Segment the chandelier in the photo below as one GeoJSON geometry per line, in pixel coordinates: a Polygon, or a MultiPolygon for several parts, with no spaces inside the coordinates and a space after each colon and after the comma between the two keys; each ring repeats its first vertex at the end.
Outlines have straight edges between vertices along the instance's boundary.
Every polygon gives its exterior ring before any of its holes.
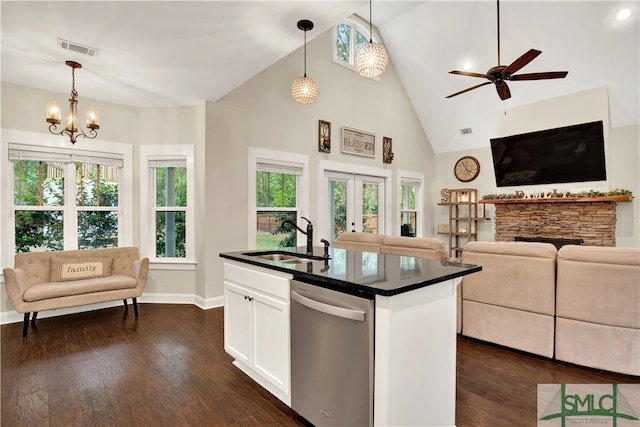
{"type": "Polygon", "coordinates": [[[373,42],[372,35],[371,8],[372,0],[370,0],[370,15],[369,19],[370,25],[370,42],[360,47],[355,54],[354,63],[356,71],[360,76],[368,78],[374,78],[380,76],[385,72],[389,59],[389,57],[383,44],[373,42]]]}
{"type": "Polygon", "coordinates": [[[319,95],[319,88],[317,83],[313,78],[307,77],[306,70],[306,31],[313,29],[314,23],[309,20],[301,20],[296,24],[299,29],[304,31],[305,36],[304,41],[304,76],[295,79],[291,87],[291,95],[295,101],[301,104],[310,104],[316,101],[319,95]]]}
{"type": "Polygon", "coordinates": [[[50,124],[49,130],[52,134],[69,136],[71,143],[75,144],[77,138],[81,137],[93,139],[97,136],[96,130],[99,129],[99,118],[97,110],[91,108],[87,111],[86,122],[86,126],[89,130],[88,135],[78,126],[78,116],[77,112],[78,94],[75,88],[75,70],[83,67],[81,64],[74,61],[65,61],[66,65],[72,68],[72,83],[71,96],[69,100],[69,111],[66,116],[65,123],[65,127],[57,132],[57,127],[61,122],[61,112],[60,103],[51,100],[47,105],[47,111],[46,122],[50,124]]]}

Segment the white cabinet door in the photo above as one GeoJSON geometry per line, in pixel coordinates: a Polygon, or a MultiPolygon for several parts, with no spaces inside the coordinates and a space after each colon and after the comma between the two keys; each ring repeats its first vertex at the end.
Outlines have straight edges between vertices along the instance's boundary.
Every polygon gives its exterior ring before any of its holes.
{"type": "Polygon", "coordinates": [[[249,289],[225,281],[225,290],[224,329],[225,351],[237,359],[246,364],[250,364],[251,346],[251,320],[252,316],[251,311],[252,304],[250,299],[251,293],[249,289]]]}
{"type": "Polygon", "coordinates": [[[290,379],[290,353],[289,304],[263,293],[254,290],[251,295],[253,315],[253,337],[252,341],[253,347],[253,365],[256,370],[285,393],[289,395],[290,379]]]}

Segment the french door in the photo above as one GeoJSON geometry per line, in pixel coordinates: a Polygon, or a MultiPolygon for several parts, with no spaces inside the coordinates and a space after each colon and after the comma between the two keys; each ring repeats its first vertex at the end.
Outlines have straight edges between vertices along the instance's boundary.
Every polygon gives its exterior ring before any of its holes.
{"type": "Polygon", "coordinates": [[[327,233],[332,242],[340,232],[364,232],[378,234],[384,233],[385,191],[385,178],[373,176],[330,171],[325,171],[325,178],[328,194],[328,202],[325,213],[328,219],[328,228],[327,233]]]}

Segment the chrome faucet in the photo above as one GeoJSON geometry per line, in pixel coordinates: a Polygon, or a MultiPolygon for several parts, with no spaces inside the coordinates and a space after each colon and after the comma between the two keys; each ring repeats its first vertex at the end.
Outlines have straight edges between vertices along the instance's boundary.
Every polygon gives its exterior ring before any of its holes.
{"type": "Polygon", "coordinates": [[[285,220],[281,223],[280,230],[284,230],[284,226],[288,223],[297,229],[297,230],[306,235],[307,241],[306,253],[313,256],[313,226],[310,220],[304,217],[300,217],[307,221],[306,231],[303,230],[293,222],[290,220],[285,220]]]}

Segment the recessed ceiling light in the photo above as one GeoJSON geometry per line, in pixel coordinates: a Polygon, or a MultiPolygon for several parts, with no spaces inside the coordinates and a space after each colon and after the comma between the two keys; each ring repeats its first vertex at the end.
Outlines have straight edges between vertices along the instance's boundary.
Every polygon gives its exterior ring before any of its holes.
{"type": "Polygon", "coordinates": [[[620,21],[623,21],[627,19],[631,16],[631,10],[628,8],[624,8],[620,10],[619,10],[616,15],[616,19],[620,21]]]}
{"type": "Polygon", "coordinates": [[[471,70],[472,66],[472,64],[468,61],[467,61],[462,64],[462,68],[467,71],[471,70]]]}

